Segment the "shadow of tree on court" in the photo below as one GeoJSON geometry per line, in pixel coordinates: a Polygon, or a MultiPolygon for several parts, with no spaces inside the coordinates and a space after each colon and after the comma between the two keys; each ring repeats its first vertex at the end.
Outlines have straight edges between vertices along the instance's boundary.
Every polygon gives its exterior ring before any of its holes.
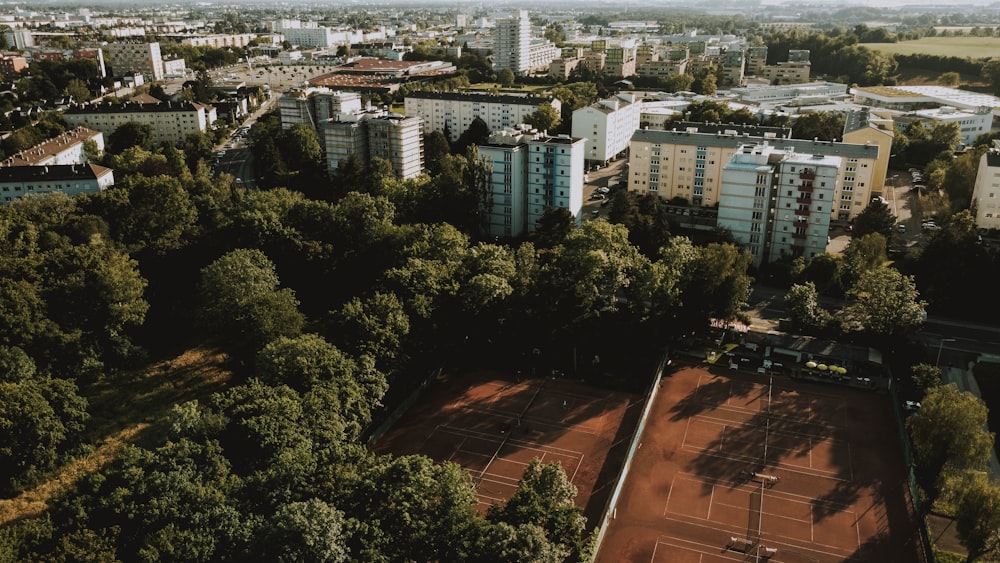
{"type": "Polygon", "coordinates": [[[708,383],[701,385],[693,392],[679,401],[671,410],[671,421],[675,422],[693,417],[706,412],[710,412],[719,408],[733,398],[740,398],[746,401],[753,400],[750,396],[756,387],[753,382],[723,378],[715,378],[708,383]]]}
{"type": "Polygon", "coordinates": [[[919,540],[916,534],[908,534],[908,537],[895,537],[887,531],[883,531],[862,543],[854,553],[844,559],[846,561],[875,561],[887,563],[908,563],[917,562],[926,563],[927,559],[920,557],[919,540]]]}
{"type": "MultiPolygon", "coordinates": [[[[823,390],[806,383],[796,383],[786,388],[787,381],[775,381],[769,406],[766,390],[768,379],[754,374],[734,372],[699,388],[680,400],[670,412],[675,422],[716,411],[728,403],[728,417],[742,400],[745,417],[721,426],[719,420],[706,421],[711,425],[718,425],[718,433],[706,444],[698,443],[701,449],[687,465],[686,470],[703,478],[702,494],[710,494],[713,487],[728,483],[731,490],[747,483],[751,471],[768,474],[782,474],[780,463],[795,460],[794,466],[804,466],[803,460],[812,463],[817,445],[850,440],[843,425],[830,423],[831,414],[816,401],[823,390]],[[753,405],[762,396],[760,391],[762,384],[765,390],[759,408],[753,405]]],[[[837,512],[831,502],[844,506],[853,504],[870,482],[855,479],[849,450],[841,447],[825,449],[818,454],[824,460],[822,470],[831,472],[837,485],[830,490],[818,490],[814,509],[817,520],[822,520],[837,512]]]]}

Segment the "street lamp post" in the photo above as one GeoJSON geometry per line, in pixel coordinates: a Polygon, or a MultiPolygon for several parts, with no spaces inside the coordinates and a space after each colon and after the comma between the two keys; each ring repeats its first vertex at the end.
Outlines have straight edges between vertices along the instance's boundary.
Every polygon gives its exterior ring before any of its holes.
{"type": "Polygon", "coordinates": [[[944,338],[939,341],[939,348],[936,360],[935,367],[939,367],[940,359],[944,342],[953,342],[957,339],[951,338],[944,338]]]}

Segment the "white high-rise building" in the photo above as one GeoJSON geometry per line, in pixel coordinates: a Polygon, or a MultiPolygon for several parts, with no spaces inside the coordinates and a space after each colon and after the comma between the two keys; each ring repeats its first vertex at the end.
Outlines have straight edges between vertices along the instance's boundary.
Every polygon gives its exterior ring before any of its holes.
{"type": "Polygon", "coordinates": [[[831,214],[841,162],[840,157],[817,154],[799,154],[790,149],[779,149],[766,143],[746,144],[734,153],[723,168],[717,225],[731,232],[735,240],[744,246],[753,256],[755,265],[777,260],[784,256],[802,256],[808,259],[826,251],[831,214]]]}
{"type": "Polygon", "coordinates": [[[516,74],[523,74],[531,68],[530,54],[531,36],[531,27],[527,10],[519,10],[516,14],[506,18],[497,20],[494,32],[493,62],[495,70],[510,69],[516,74]]]}
{"type": "Polygon", "coordinates": [[[413,178],[423,172],[424,158],[423,131],[423,120],[418,117],[405,116],[391,113],[384,116],[365,120],[368,130],[368,149],[370,158],[378,157],[389,161],[397,177],[401,179],[413,178]]]}
{"type": "Polygon", "coordinates": [[[583,202],[584,140],[563,135],[553,137],[531,130],[502,130],[491,135],[490,142],[479,148],[480,154],[492,164],[488,210],[489,220],[488,231],[491,236],[522,236],[535,230],[537,223],[549,209],[566,208],[575,218],[578,225],[581,221],[580,214],[583,202]]]}

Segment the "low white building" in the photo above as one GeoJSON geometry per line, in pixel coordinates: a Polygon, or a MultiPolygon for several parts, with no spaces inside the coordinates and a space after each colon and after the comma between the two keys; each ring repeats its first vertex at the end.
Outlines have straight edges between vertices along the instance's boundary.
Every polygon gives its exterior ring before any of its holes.
{"type": "Polygon", "coordinates": [[[900,121],[926,120],[936,123],[954,123],[958,125],[962,143],[972,145],[979,136],[990,132],[993,120],[993,112],[991,108],[984,107],[973,110],[963,110],[950,106],[941,106],[943,107],[917,110],[900,117],[900,121]]]}
{"type": "Polygon", "coordinates": [[[605,164],[628,149],[632,135],[640,126],[642,102],[633,94],[622,93],[573,112],[572,123],[572,136],[587,139],[585,157],[586,162],[605,164]]]}
{"type": "Polygon", "coordinates": [[[72,196],[87,193],[94,193],[102,191],[114,185],[114,178],[112,169],[93,164],[75,164],[71,165],[23,166],[0,167],[0,204],[7,205],[17,198],[32,195],[41,195],[59,192],[72,196]]]}
{"type": "Polygon", "coordinates": [[[93,141],[98,151],[104,151],[104,133],[83,127],[77,127],[35,146],[15,154],[0,162],[0,167],[13,166],[36,166],[82,164],[87,162],[85,147],[86,141],[93,141]]]}
{"type": "Polygon", "coordinates": [[[981,156],[972,198],[973,207],[975,211],[975,224],[978,229],[1000,229],[1000,142],[994,140],[994,147],[981,156]]]}

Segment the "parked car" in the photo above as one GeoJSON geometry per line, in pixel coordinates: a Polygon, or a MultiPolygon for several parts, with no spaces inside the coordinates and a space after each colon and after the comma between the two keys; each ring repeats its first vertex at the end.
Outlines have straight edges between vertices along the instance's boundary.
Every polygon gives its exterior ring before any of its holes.
{"type": "Polygon", "coordinates": [[[597,188],[597,191],[602,194],[608,194],[610,191],[610,189],[602,186],[602,187],[597,188]]]}
{"type": "Polygon", "coordinates": [[[905,234],[907,229],[906,230],[906,225],[903,223],[899,223],[896,228],[897,232],[901,234],[905,234]]]}
{"type": "Polygon", "coordinates": [[[921,408],[920,402],[912,401],[904,401],[904,409],[909,412],[915,412],[921,408]]]}
{"type": "Polygon", "coordinates": [[[592,217],[598,217],[600,214],[600,210],[598,209],[596,209],[591,212],[592,217]]]}

